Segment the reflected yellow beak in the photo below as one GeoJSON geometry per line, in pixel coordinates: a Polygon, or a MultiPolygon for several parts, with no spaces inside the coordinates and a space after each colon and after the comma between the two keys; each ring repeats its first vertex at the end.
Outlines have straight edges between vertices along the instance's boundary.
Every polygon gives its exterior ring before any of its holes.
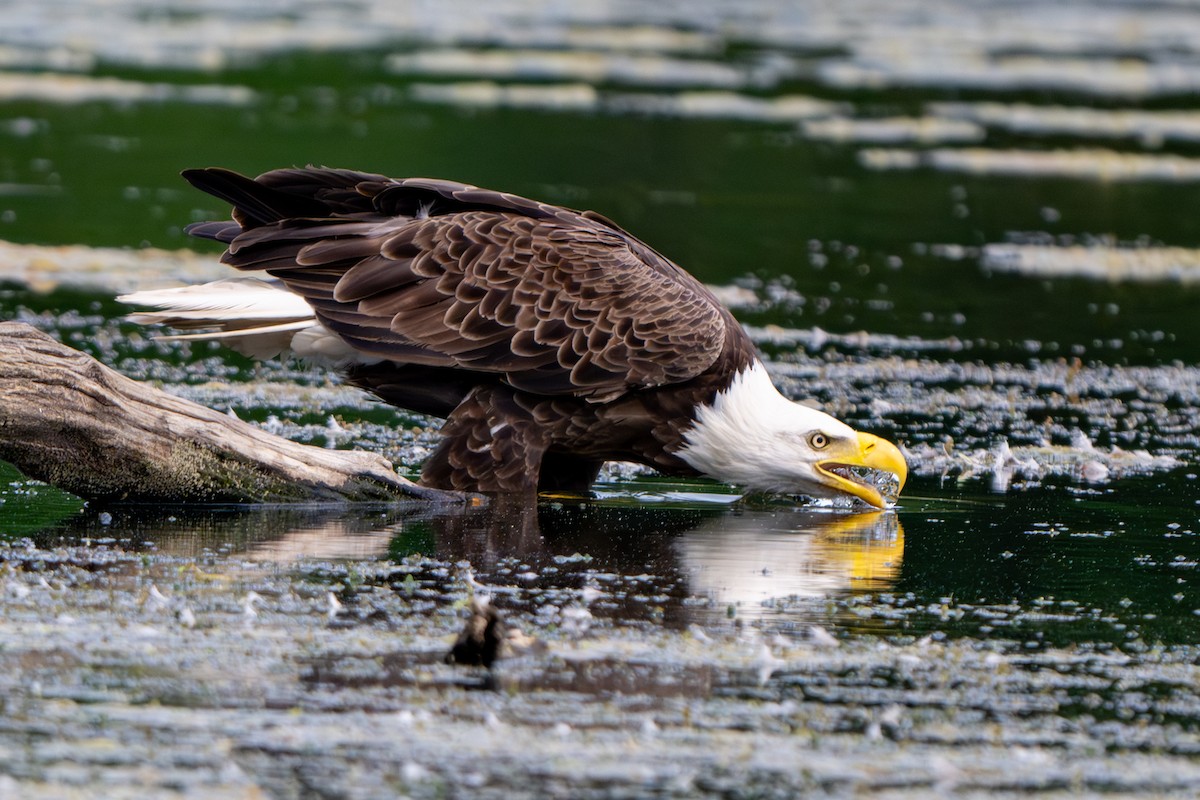
{"type": "Polygon", "coordinates": [[[907,464],[899,449],[893,443],[872,434],[859,432],[856,441],[843,445],[837,453],[830,453],[828,458],[815,464],[818,470],[831,486],[860,499],[873,507],[882,509],[899,496],[907,477],[907,464]]]}
{"type": "Polygon", "coordinates": [[[888,590],[898,577],[904,550],[904,531],[900,520],[895,516],[873,511],[849,516],[835,517],[838,523],[816,529],[815,549],[828,563],[837,567],[836,572],[847,576],[851,590],[855,592],[888,590]]]}

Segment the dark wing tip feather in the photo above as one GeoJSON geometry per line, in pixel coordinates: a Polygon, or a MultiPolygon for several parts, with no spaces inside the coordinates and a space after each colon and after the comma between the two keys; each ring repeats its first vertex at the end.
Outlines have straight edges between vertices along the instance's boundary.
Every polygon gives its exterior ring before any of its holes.
{"type": "Polygon", "coordinates": [[[328,215],[330,209],[326,204],[317,199],[283,191],[225,168],[211,167],[185,170],[180,175],[196,188],[231,204],[235,209],[235,217],[242,221],[245,227],[254,227],[268,224],[292,217],[318,217],[328,215]]]}
{"type": "Polygon", "coordinates": [[[240,224],[234,221],[228,220],[224,221],[198,222],[185,226],[184,230],[187,234],[198,238],[209,239],[229,244],[238,236],[242,229],[240,224]]]}

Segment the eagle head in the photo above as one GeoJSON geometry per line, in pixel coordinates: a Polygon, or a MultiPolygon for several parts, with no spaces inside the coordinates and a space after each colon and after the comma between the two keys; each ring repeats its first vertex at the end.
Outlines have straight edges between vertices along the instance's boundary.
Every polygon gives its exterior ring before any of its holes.
{"type": "Polygon", "coordinates": [[[886,508],[896,500],[907,478],[907,464],[898,446],[873,434],[860,432],[820,410],[787,399],[776,390],[760,361],[737,374],[727,389],[718,393],[711,402],[697,408],[693,425],[685,434],[685,445],[676,453],[689,465],[712,478],[745,487],[748,491],[803,495],[837,503],[858,500],[874,508],[886,508]]]}

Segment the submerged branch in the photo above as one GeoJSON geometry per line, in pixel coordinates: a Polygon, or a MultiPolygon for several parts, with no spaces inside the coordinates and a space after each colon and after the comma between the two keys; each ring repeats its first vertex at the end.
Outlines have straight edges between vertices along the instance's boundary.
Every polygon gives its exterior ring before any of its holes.
{"type": "Polygon", "coordinates": [[[390,463],[379,455],[365,452],[329,450],[286,440],[221,413],[125,377],[27,325],[0,322],[0,459],[11,463],[27,475],[88,499],[173,502],[386,501],[401,499],[462,500],[463,495],[424,488],[395,474],[390,463]]]}

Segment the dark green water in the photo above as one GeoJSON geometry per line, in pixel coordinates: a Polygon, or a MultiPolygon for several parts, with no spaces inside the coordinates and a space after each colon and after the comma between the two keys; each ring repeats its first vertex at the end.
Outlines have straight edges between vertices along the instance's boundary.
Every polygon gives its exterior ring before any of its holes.
{"type": "MultiPolygon", "coordinates": [[[[959,174],[932,170],[872,171],[859,165],[859,145],[808,140],[790,123],[502,108],[466,109],[416,102],[408,92],[410,78],[385,72],[382,51],[282,57],[202,75],[203,82],[248,86],[259,93],[253,104],[237,107],[180,102],[52,104],[30,100],[4,101],[4,118],[34,120],[32,133],[0,133],[1,239],[28,244],[184,248],[183,224],[227,213],[176,177],[182,168],[219,164],[250,173],[311,162],[392,174],[448,177],[605,213],[710,283],[775,287],[787,293],[739,314],[749,324],[958,342],[926,358],[989,367],[1045,365],[1072,359],[1099,373],[1111,367],[1190,368],[1200,357],[1195,329],[1200,287],[1185,283],[1119,283],[989,273],[973,256],[953,260],[934,254],[933,245],[979,246],[1004,241],[1134,241],[1188,248],[1200,246],[1195,183],[959,174]]],[[[656,619],[679,627],[744,620],[797,631],[814,622],[841,632],[996,637],[1037,648],[1049,644],[1131,649],[1196,642],[1200,624],[1198,504],[1194,382],[1149,404],[1134,390],[1102,387],[1095,392],[1127,410],[1137,441],[1185,462],[1176,469],[1091,485],[1052,476],[994,493],[982,477],[959,483],[927,473],[914,479],[899,509],[880,517],[852,518],[790,508],[652,501],[621,485],[609,501],[544,505],[514,516],[441,514],[421,518],[331,509],[109,509],[110,522],[48,489],[0,480],[0,534],[49,542],[93,536],[170,550],[229,545],[248,551],[332,526],[376,556],[431,555],[450,562],[468,558],[485,582],[504,583],[525,571],[529,589],[598,585],[611,600],[592,609],[632,623],[656,619]],[[647,575],[644,591],[629,584],[633,575],[647,575]]],[[[1009,423],[989,427],[903,408],[882,415],[859,403],[848,416],[874,420],[903,443],[988,439],[1009,423]]],[[[845,102],[876,118],[916,113],[925,102],[972,96],[949,88],[842,91],[800,80],[775,87],[845,102]]],[[[43,297],[13,285],[0,294],[0,318],[37,310],[53,318],[80,311],[101,329],[121,311],[106,295],[65,291],[43,297]]],[[[833,364],[865,358],[852,347],[830,345],[809,353],[786,345],[766,348],[780,364],[833,364]]],[[[1048,149],[1081,144],[1067,137],[1038,138],[991,130],[983,145],[1048,149]]],[[[223,363],[236,381],[254,372],[244,361],[193,352],[191,380],[202,381],[223,363]]],[[[102,66],[98,73],[134,80],[196,83],[197,75],[102,66]]],[[[1057,412],[1050,389],[1041,412],[1017,411],[1026,427],[1049,426],[1057,412]]],[[[1082,102],[1076,95],[1019,91],[1003,97],[1046,104],[1082,102]]],[[[127,325],[111,348],[83,339],[100,357],[125,358],[127,325]]],[[[918,401],[934,387],[926,366],[911,383],[918,401]]],[[[884,347],[872,356],[913,356],[920,350],[884,347]]],[[[1118,151],[1139,151],[1136,141],[1105,142],[1118,151]]],[[[909,386],[902,376],[880,374],[880,384],[909,386]]],[[[1170,151],[1188,157],[1198,148],[1184,142],[1170,151]]],[[[248,414],[258,420],[277,410],[259,407],[248,414]]]]}
{"type": "MultiPolygon", "coordinates": [[[[39,121],[36,134],[5,137],[0,181],[19,185],[0,205],[12,212],[0,226],[0,236],[18,243],[191,247],[181,226],[227,213],[216,200],[195,193],[177,175],[185,167],[221,165],[254,174],[274,167],[314,163],[399,175],[441,176],[602,211],[708,282],[724,283],[750,276],[785,280],[809,301],[746,317],[748,322],[962,340],[975,345],[965,357],[1013,360],[1035,355],[1138,363],[1197,358],[1190,316],[1200,300],[1200,288],[1116,285],[1077,280],[1042,281],[983,272],[972,262],[933,257],[924,252],[930,245],[978,246],[1022,235],[1097,237],[1194,247],[1200,244],[1200,223],[1186,211],[1196,194],[1191,183],[1110,183],[1026,177],[981,177],[933,172],[871,172],[857,165],[855,146],[806,141],[785,126],[742,121],[453,108],[413,102],[405,92],[406,81],[381,70],[382,55],[284,57],[256,69],[204,77],[257,90],[260,100],[248,108],[184,103],[55,105],[6,102],[5,115],[39,121]],[[809,242],[827,261],[814,268],[809,242]],[[1059,219],[1048,225],[1042,209],[1055,209],[1059,219]]],[[[876,115],[901,114],[943,94],[935,93],[876,96],[864,104],[876,115]]],[[[996,133],[989,146],[1031,145],[996,133]]],[[[158,79],[158,74],[118,72],[123,77],[158,79]]]]}

